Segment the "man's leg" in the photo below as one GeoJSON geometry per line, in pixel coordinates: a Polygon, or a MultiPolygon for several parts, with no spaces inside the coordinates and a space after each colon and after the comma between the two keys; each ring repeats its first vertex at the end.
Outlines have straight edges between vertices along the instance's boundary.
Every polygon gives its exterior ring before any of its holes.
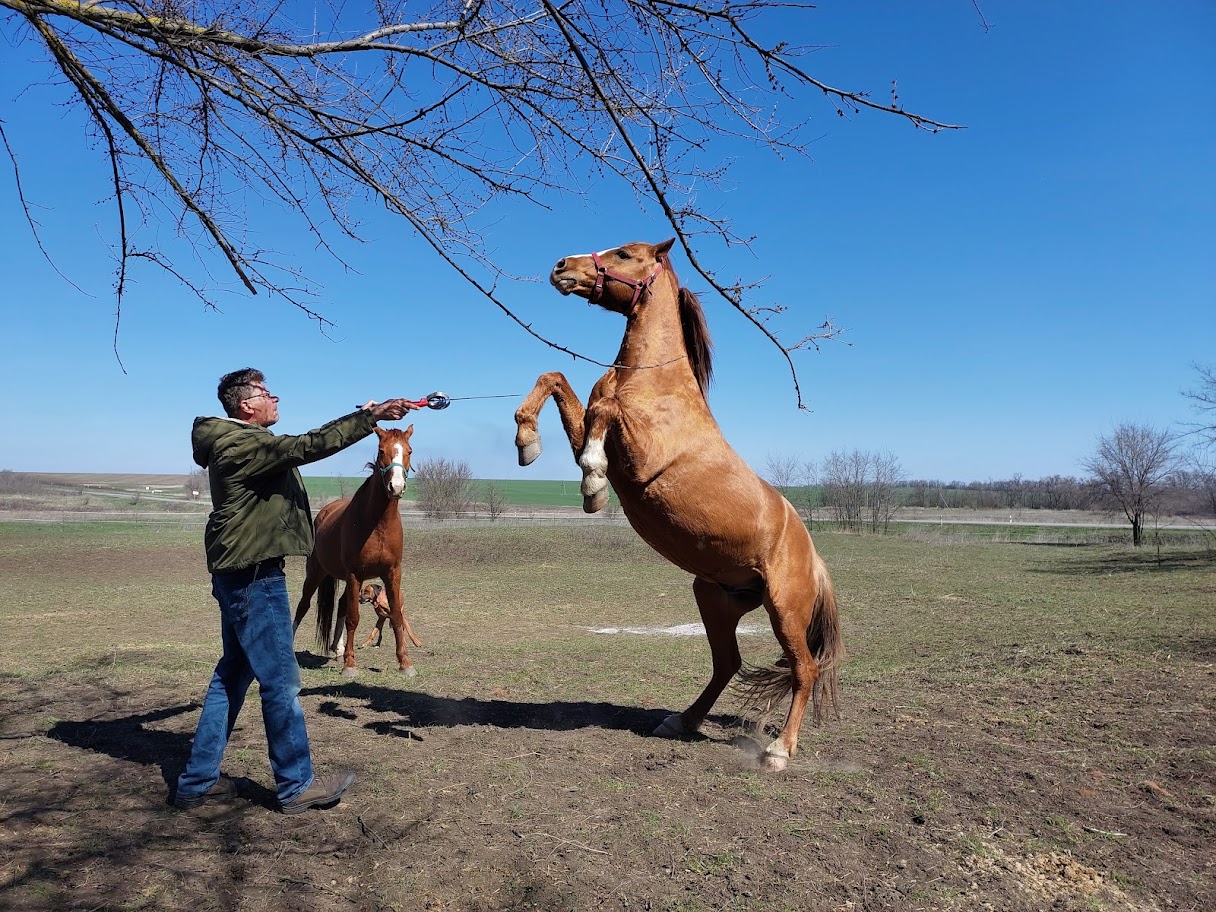
{"type": "Polygon", "coordinates": [[[218,785],[221,760],[248,689],[253,679],[253,674],[230,618],[235,612],[231,605],[230,589],[222,580],[213,578],[213,594],[220,606],[223,654],[217,664],[206,694],[195,734],[190,758],[177,783],[176,802],[187,805],[218,785]]]}
{"type": "Polygon", "coordinates": [[[299,668],[295,654],[292,615],[284,574],[281,569],[265,570],[246,587],[248,608],[238,628],[241,645],[259,685],[268,750],[280,804],[286,804],[303,793],[314,779],[304,715],[299,699],[301,684],[299,668]]]}

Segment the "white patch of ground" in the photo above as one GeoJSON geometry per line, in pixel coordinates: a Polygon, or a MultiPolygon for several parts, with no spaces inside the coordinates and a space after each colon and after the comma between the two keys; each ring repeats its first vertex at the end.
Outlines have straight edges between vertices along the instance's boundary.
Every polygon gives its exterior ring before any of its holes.
{"type": "MultiPolygon", "coordinates": [[[[705,635],[704,626],[699,622],[665,627],[651,626],[607,627],[587,627],[581,628],[594,633],[608,635],[630,634],[656,636],[695,636],[700,637],[705,635]]],[[[765,628],[758,625],[741,625],[736,629],[739,636],[751,636],[761,634],[765,628]]]]}

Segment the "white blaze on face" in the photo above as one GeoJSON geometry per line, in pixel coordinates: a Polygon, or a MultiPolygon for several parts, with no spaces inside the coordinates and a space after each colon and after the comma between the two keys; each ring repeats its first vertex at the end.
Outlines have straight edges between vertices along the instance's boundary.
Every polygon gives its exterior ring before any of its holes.
{"type": "Polygon", "coordinates": [[[405,490],[406,484],[406,477],[403,469],[404,459],[404,450],[402,444],[395,444],[392,449],[392,460],[394,464],[389,474],[387,487],[392,496],[397,497],[401,496],[405,490]]]}

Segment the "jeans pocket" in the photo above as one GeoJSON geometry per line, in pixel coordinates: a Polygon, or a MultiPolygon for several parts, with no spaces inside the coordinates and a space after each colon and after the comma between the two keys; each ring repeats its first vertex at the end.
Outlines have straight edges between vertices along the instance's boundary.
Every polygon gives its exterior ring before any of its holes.
{"type": "Polygon", "coordinates": [[[251,589],[256,582],[252,583],[245,581],[238,583],[228,581],[216,574],[213,578],[212,590],[215,597],[220,606],[223,618],[230,624],[243,624],[249,617],[251,598],[251,589]]]}

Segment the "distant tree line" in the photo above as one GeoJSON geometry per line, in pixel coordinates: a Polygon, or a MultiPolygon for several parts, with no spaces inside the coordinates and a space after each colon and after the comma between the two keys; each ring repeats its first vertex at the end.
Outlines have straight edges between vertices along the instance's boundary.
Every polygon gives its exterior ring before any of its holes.
{"type": "Polygon", "coordinates": [[[900,508],[996,510],[1094,510],[1124,515],[1130,525],[1133,545],[1142,545],[1151,522],[1163,516],[1194,521],[1197,526],[1216,515],[1216,469],[1207,440],[1189,452],[1182,451],[1179,436],[1151,427],[1125,423],[1098,438],[1096,449],[1082,461],[1090,476],[1083,478],[1055,475],[1030,480],[1017,475],[1009,479],[966,482],[904,479],[898,459],[893,454],[857,450],[832,452],[819,463],[769,455],[766,478],[784,494],[813,527],[815,519],[830,519],[843,529],[884,532],[900,508]]]}
{"type": "Polygon", "coordinates": [[[31,494],[41,489],[42,485],[35,477],[29,474],[5,469],[0,471],[0,494],[31,494]]]}
{"type": "Polygon", "coordinates": [[[1032,480],[1016,475],[1010,479],[966,482],[926,480],[909,480],[905,482],[905,504],[912,507],[935,508],[967,508],[979,510],[1006,509],[1080,510],[1094,508],[1095,491],[1090,481],[1070,476],[1054,475],[1032,480]]]}

